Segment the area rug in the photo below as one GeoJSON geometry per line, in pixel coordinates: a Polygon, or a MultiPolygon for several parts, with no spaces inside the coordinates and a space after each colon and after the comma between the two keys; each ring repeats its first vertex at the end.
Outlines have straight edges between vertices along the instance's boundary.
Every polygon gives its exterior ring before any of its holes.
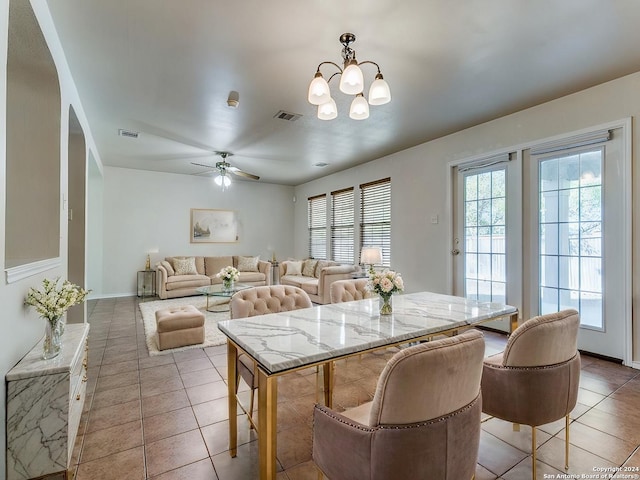
{"type": "MultiPolygon", "coordinates": [[[[195,296],[176,299],[172,299],[146,302],[141,302],[139,306],[142,316],[145,332],[147,347],[151,356],[166,354],[190,349],[221,345],[225,344],[227,337],[218,330],[217,325],[218,321],[229,320],[229,312],[210,312],[206,311],[206,298],[195,296]],[[157,331],[155,317],[155,312],[160,309],[175,307],[185,305],[192,305],[199,309],[205,316],[205,339],[204,343],[195,345],[163,350],[158,349],[157,331]]],[[[211,305],[216,300],[210,299],[211,305]]]]}

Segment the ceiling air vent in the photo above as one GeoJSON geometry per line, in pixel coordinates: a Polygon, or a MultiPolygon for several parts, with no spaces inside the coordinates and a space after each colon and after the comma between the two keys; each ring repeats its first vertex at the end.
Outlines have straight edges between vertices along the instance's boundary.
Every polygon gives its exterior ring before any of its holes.
{"type": "Polygon", "coordinates": [[[139,134],[140,133],[128,130],[123,129],[119,129],[118,131],[118,135],[120,136],[132,138],[138,138],[139,134]]]}
{"type": "Polygon", "coordinates": [[[329,165],[328,163],[323,162],[319,162],[315,164],[312,166],[323,168],[329,165]]]}
{"type": "Polygon", "coordinates": [[[298,119],[303,116],[301,114],[297,114],[281,110],[275,114],[274,118],[282,119],[283,120],[292,122],[298,120],[298,119]]]}

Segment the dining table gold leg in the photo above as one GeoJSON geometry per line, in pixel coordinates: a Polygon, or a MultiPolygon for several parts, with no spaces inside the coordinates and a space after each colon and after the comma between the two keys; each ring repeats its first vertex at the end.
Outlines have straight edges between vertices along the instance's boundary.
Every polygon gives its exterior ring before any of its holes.
{"type": "Polygon", "coordinates": [[[273,376],[269,376],[260,369],[258,371],[258,438],[260,477],[261,480],[276,480],[277,428],[277,377],[273,376]]]}
{"type": "Polygon", "coordinates": [[[328,408],[332,408],[332,394],[334,382],[334,375],[335,369],[334,362],[328,362],[323,365],[323,371],[324,393],[324,403],[328,408]]]}
{"type": "Polygon", "coordinates": [[[231,457],[235,457],[237,454],[237,406],[236,391],[237,361],[238,353],[237,348],[229,339],[227,342],[227,369],[228,399],[229,425],[229,450],[231,457]]]}
{"type": "Polygon", "coordinates": [[[518,311],[510,316],[510,333],[514,333],[513,332],[518,326],[518,311]]]}

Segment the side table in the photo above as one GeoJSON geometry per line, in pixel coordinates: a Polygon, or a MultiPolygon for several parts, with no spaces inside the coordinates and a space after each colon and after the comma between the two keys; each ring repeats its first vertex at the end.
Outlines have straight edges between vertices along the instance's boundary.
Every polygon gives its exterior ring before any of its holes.
{"type": "Polygon", "coordinates": [[[141,270],[137,272],[137,296],[142,297],[143,301],[145,297],[150,297],[156,296],[156,271],[151,269],[152,270],[141,270]]]}
{"type": "Polygon", "coordinates": [[[280,280],[279,263],[278,261],[273,260],[269,262],[271,263],[272,276],[272,285],[278,285],[280,280]]]}
{"type": "Polygon", "coordinates": [[[6,430],[7,434],[6,455],[8,480],[20,480],[53,476],[58,479],[72,479],[74,470],[73,451],[86,398],[89,324],[66,324],[60,355],[50,360],[42,360],[43,339],[14,367],[5,375],[7,404],[6,430]]]}

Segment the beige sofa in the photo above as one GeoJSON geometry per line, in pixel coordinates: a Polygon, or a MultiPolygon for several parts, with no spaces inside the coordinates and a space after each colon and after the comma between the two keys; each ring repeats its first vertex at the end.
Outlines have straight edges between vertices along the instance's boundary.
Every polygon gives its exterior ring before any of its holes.
{"type": "Polygon", "coordinates": [[[326,304],[330,303],[330,289],[333,282],[346,279],[351,279],[353,275],[359,268],[353,265],[342,265],[337,262],[329,261],[307,259],[309,260],[290,260],[281,262],[279,267],[280,279],[280,284],[295,286],[300,288],[306,292],[314,303],[322,304],[326,304]]]}
{"type": "Polygon", "coordinates": [[[157,265],[157,294],[162,299],[166,299],[193,295],[197,295],[196,289],[203,286],[222,283],[216,275],[224,267],[232,265],[240,270],[238,283],[255,286],[270,285],[272,276],[270,262],[260,260],[256,257],[230,256],[218,256],[210,257],[196,256],[194,257],[167,257],[157,265]],[[185,271],[185,264],[196,265],[189,271],[185,271]]]}

